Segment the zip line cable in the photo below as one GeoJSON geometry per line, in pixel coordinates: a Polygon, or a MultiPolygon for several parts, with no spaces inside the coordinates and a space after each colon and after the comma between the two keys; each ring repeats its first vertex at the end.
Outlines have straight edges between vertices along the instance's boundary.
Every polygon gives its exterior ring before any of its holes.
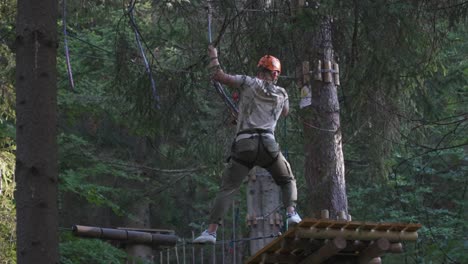
{"type": "MultiPolygon", "coordinates": [[[[213,85],[215,89],[221,97],[224,102],[229,108],[231,110],[231,114],[236,118],[239,112],[239,111],[237,107],[232,100],[226,93],[223,87],[219,82],[212,80],[213,85]]],[[[212,31],[211,27],[212,23],[212,11],[210,3],[208,1],[208,38],[210,46],[212,43],[212,31]]]]}
{"type": "Polygon", "coordinates": [[[64,45],[65,55],[67,68],[69,83],[71,90],[75,90],[75,86],[74,83],[72,70],[70,62],[69,50],[67,37],[67,33],[66,14],[66,0],[63,0],[63,17],[62,21],[63,25],[64,43],[64,45]]]}
{"type": "Polygon", "coordinates": [[[136,0],[132,0],[130,4],[129,5],[127,14],[129,18],[132,27],[134,31],[136,41],[138,46],[145,65],[146,71],[150,80],[151,85],[152,89],[152,94],[153,98],[155,101],[155,106],[158,110],[160,108],[159,101],[159,97],[157,93],[155,81],[153,77],[152,70],[148,62],[147,58],[145,54],[145,51],[141,43],[140,35],[141,36],[136,23],[134,19],[133,12],[134,9],[136,4],[136,0]]]}

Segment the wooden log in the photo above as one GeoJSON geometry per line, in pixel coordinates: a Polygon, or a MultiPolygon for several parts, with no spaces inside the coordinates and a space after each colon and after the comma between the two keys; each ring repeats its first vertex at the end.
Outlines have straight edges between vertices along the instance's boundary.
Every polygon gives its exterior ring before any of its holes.
{"type": "Polygon", "coordinates": [[[319,228],[312,227],[308,229],[298,227],[296,230],[296,235],[300,238],[330,239],[341,236],[348,240],[376,240],[380,238],[387,238],[390,242],[411,241],[416,241],[418,237],[417,232],[408,232],[386,231],[364,230],[333,229],[319,228]]]}
{"type": "Polygon", "coordinates": [[[331,62],[330,60],[326,60],[327,61],[324,61],[323,77],[323,81],[326,83],[331,83],[332,81],[332,75],[331,71],[332,67],[331,66],[331,62]]]}
{"type": "Polygon", "coordinates": [[[304,61],[302,64],[303,83],[303,85],[306,85],[310,84],[310,72],[309,61],[304,61]]]}
{"type": "Polygon", "coordinates": [[[322,65],[321,60],[317,60],[315,71],[314,78],[317,81],[322,81],[322,65]]]}
{"type": "Polygon", "coordinates": [[[133,243],[138,244],[145,244],[146,241],[152,241],[152,234],[150,233],[141,232],[133,231],[128,231],[127,234],[128,234],[128,238],[127,239],[133,243]]]}
{"type": "Polygon", "coordinates": [[[381,264],[382,262],[380,257],[376,257],[378,258],[375,258],[368,262],[368,264],[381,264]]]}
{"type": "Polygon", "coordinates": [[[321,219],[329,219],[329,211],[325,209],[321,211],[321,219]]]}
{"type": "Polygon", "coordinates": [[[346,217],[346,213],[344,211],[340,211],[339,213],[338,211],[338,218],[337,216],[338,220],[347,220],[346,217]]]}
{"type": "Polygon", "coordinates": [[[337,63],[333,63],[333,67],[334,73],[333,72],[334,80],[335,85],[340,86],[339,71],[339,65],[337,63]]]}
{"type": "Polygon", "coordinates": [[[403,253],[404,251],[402,243],[392,243],[390,246],[390,247],[388,251],[390,253],[403,253]]]}
{"type": "Polygon", "coordinates": [[[115,229],[111,228],[104,228],[87,226],[75,225],[72,229],[75,236],[94,238],[109,240],[124,241],[122,242],[141,244],[147,244],[167,246],[175,246],[177,242],[177,236],[170,234],[161,234],[128,230],[115,229]]]}
{"type": "Polygon", "coordinates": [[[327,259],[335,255],[340,251],[345,248],[347,243],[345,239],[341,237],[337,237],[332,240],[330,240],[322,247],[317,251],[300,262],[300,264],[310,264],[321,263],[327,259]]]}
{"type": "Polygon", "coordinates": [[[173,235],[156,234],[152,234],[152,244],[155,245],[166,246],[170,246],[172,247],[176,245],[178,240],[177,236],[173,235]]]}
{"type": "Polygon", "coordinates": [[[380,238],[372,243],[365,249],[362,252],[359,256],[358,261],[359,264],[367,264],[372,260],[381,256],[385,254],[385,252],[389,250],[390,246],[390,243],[388,239],[384,238],[380,238]]]}

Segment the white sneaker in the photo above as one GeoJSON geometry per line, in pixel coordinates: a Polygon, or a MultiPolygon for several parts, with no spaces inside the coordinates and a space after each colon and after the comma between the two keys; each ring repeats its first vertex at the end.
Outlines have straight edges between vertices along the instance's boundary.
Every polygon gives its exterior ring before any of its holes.
{"type": "Polygon", "coordinates": [[[298,213],[296,212],[292,213],[287,213],[287,220],[288,226],[290,225],[294,225],[300,223],[302,220],[298,213]]]}
{"type": "Polygon", "coordinates": [[[201,235],[195,239],[194,238],[193,243],[205,244],[206,243],[215,244],[216,242],[216,233],[210,233],[206,230],[204,231],[203,231],[201,235]]]}

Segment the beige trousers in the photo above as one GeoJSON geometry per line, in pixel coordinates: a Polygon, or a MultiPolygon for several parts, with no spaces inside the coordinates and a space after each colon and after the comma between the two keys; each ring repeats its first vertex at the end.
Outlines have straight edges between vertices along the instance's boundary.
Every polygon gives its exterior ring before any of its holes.
{"type": "Polygon", "coordinates": [[[265,136],[257,135],[248,138],[239,140],[233,143],[231,151],[231,157],[223,173],[222,182],[210,214],[209,223],[218,224],[228,209],[232,202],[233,197],[238,191],[243,181],[253,166],[260,166],[269,171],[277,185],[281,188],[283,204],[284,207],[295,206],[297,198],[297,192],[296,181],[292,172],[289,164],[282,154],[278,145],[274,138],[265,136]]]}

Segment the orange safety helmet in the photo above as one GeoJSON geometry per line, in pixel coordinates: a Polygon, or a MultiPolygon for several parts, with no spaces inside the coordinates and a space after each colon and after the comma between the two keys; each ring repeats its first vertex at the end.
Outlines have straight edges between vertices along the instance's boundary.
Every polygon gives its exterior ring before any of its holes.
{"type": "Polygon", "coordinates": [[[263,67],[271,71],[279,71],[281,74],[281,64],[278,58],[275,57],[270,55],[264,55],[259,61],[257,67],[263,67]]]}

